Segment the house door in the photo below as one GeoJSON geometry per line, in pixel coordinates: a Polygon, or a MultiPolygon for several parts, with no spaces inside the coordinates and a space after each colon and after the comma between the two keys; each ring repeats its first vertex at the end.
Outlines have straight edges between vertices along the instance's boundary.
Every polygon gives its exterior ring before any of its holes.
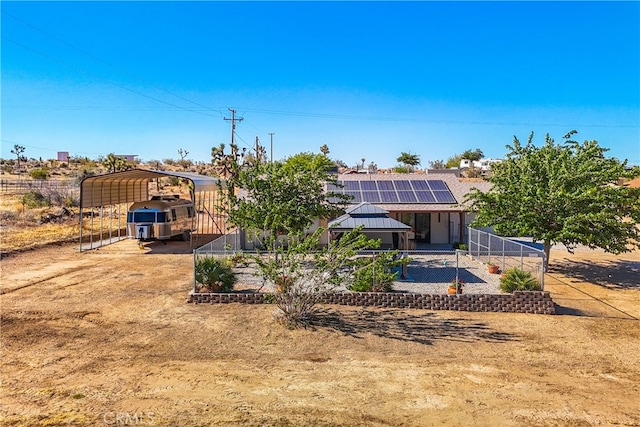
{"type": "Polygon", "coordinates": [[[416,241],[424,243],[431,243],[430,230],[430,214],[426,213],[415,213],[415,223],[416,241]]]}

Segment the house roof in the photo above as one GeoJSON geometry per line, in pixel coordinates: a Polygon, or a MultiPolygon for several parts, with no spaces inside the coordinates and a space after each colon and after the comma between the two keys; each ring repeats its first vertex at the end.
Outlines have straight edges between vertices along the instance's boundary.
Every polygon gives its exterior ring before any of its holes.
{"type": "Polygon", "coordinates": [[[633,179],[622,184],[623,186],[633,188],[640,188],[640,177],[637,177],[633,179]]]}
{"type": "Polygon", "coordinates": [[[363,202],[347,210],[347,213],[333,220],[328,223],[329,228],[334,231],[351,230],[362,225],[364,231],[386,231],[384,232],[394,231],[398,232],[403,231],[408,231],[411,227],[399,221],[388,217],[387,211],[369,203],[363,202]]]}
{"type": "Polygon", "coordinates": [[[364,176],[358,175],[341,174],[336,178],[340,181],[366,181],[370,180],[381,181],[392,180],[390,181],[411,180],[439,180],[444,182],[455,199],[457,203],[375,203],[376,206],[389,212],[460,212],[468,210],[468,204],[464,203],[465,196],[475,188],[483,192],[489,191],[492,184],[484,180],[476,179],[461,179],[451,173],[434,173],[430,172],[426,174],[399,174],[395,173],[389,174],[372,174],[364,176]]]}

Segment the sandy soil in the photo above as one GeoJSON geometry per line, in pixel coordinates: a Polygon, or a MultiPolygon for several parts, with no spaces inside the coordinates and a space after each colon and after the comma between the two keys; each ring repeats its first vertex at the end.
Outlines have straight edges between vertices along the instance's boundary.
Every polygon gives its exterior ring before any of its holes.
{"type": "Polygon", "coordinates": [[[80,254],[74,245],[63,245],[17,254],[1,261],[1,425],[61,425],[254,426],[561,426],[640,425],[640,252],[616,257],[597,251],[580,251],[573,255],[554,250],[551,270],[545,279],[560,312],[558,316],[413,310],[387,310],[325,306],[311,329],[288,330],[273,321],[274,306],[185,304],[192,281],[192,257],[184,243],[155,244],[139,251],[135,241],[127,241],[80,254]]]}

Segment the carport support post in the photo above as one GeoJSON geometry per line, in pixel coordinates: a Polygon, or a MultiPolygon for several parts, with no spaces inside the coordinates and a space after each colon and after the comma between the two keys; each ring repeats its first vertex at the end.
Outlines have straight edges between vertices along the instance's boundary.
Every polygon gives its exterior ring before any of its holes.
{"type": "Polygon", "coordinates": [[[193,272],[194,276],[193,281],[193,292],[196,293],[197,291],[197,285],[195,272],[196,270],[196,251],[194,248],[193,253],[193,272]]]}

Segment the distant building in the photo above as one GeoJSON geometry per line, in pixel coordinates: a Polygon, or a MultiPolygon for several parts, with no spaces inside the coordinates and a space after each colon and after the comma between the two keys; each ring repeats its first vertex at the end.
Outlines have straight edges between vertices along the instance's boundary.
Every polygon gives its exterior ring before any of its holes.
{"type": "Polygon", "coordinates": [[[57,151],[57,160],[63,162],[68,162],[69,160],[69,152],[63,152],[59,151],[58,153],[57,151]]]}
{"type": "Polygon", "coordinates": [[[121,158],[129,162],[136,162],[137,160],[138,155],[121,155],[119,154],[114,156],[121,158]]]}
{"type": "Polygon", "coordinates": [[[502,162],[502,159],[494,159],[491,158],[487,159],[481,159],[477,161],[472,161],[468,159],[461,159],[459,169],[461,170],[467,168],[473,167],[480,170],[482,174],[490,171],[493,164],[500,163],[502,162]]]}

